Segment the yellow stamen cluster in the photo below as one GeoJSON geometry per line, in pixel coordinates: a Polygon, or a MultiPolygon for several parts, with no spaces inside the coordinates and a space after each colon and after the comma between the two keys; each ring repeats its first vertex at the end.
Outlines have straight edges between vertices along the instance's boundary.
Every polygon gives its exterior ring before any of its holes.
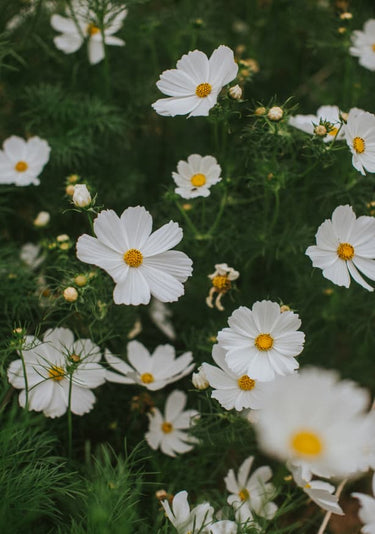
{"type": "Polygon", "coordinates": [[[373,44],[372,47],[373,52],[375,52],[375,44],[373,44]]]}
{"type": "Polygon", "coordinates": [[[335,137],[337,134],[339,130],[339,129],[335,127],[331,129],[328,133],[330,136],[335,137]]]}
{"type": "Polygon", "coordinates": [[[255,386],[256,382],[247,375],[242,375],[238,380],[238,385],[241,390],[248,391],[252,390],[255,386]]]}
{"type": "Polygon", "coordinates": [[[299,455],[312,457],[317,456],[321,454],[323,450],[323,445],[318,435],[312,432],[308,431],[302,431],[297,433],[292,437],[291,442],[292,449],[299,455]]]}
{"type": "Polygon", "coordinates": [[[74,362],[74,363],[78,363],[80,360],[80,356],[76,354],[75,355],[74,353],[70,355],[70,360],[74,362]]]}
{"type": "Polygon", "coordinates": [[[346,261],[350,260],[354,257],[355,253],[354,248],[351,244],[347,243],[340,243],[337,249],[337,254],[339,258],[346,261]]]}
{"type": "Polygon", "coordinates": [[[95,25],[96,24],[91,23],[87,26],[86,30],[87,34],[91,36],[95,35],[96,34],[100,33],[100,28],[95,25]]]}
{"type": "Polygon", "coordinates": [[[359,137],[354,137],[353,142],[353,147],[356,152],[356,153],[361,154],[365,151],[365,141],[363,138],[359,137]]]}
{"type": "Polygon", "coordinates": [[[14,167],[17,172],[25,172],[28,168],[28,164],[24,161],[20,161],[16,163],[15,167],[14,167]]]}
{"type": "Polygon", "coordinates": [[[262,333],[257,336],[254,343],[258,350],[263,351],[267,351],[271,349],[273,345],[274,340],[273,339],[270,335],[269,333],[262,333]]]}
{"type": "Polygon", "coordinates": [[[212,280],[212,284],[215,289],[219,292],[223,292],[224,293],[228,291],[231,287],[231,282],[226,275],[216,275],[212,280]]]}
{"type": "Polygon", "coordinates": [[[143,373],[140,377],[141,381],[146,384],[148,384],[154,382],[154,376],[150,373],[143,373]]]}
{"type": "Polygon", "coordinates": [[[173,426],[172,424],[168,422],[164,422],[161,426],[162,431],[167,434],[173,431],[173,426]]]}
{"type": "Polygon", "coordinates": [[[65,374],[65,373],[64,369],[58,366],[53,366],[48,370],[48,374],[51,379],[55,381],[59,381],[63,379],[65,374]]]}
{"type": "Polygon", "coordinates": [[[204,174],[198,173],[192,176],[190,181],[194,187],[199,187],[203,186],[206,182],[206,177],[204,174]]]}
{"type": "Polygon", "coordinates": [[[241,500],[242,501],[246,501],[248,500],[250,496],[249,491],[245,488],[244,488],[240,490],[239,494],[238,494],[241,500]]]}
{"type": "Polygon", "coordinates": [[[139,267],[143,262],[143,256],[141,252],[139,250],[135,249],[129,249],[128,251],[124,253],[123,258],[126,264],[134,268],[139,267]]]}
{"type": "Polygon", "coordinates": [[[203,98],[207,97],[210,93],[211,93],[212,89],[211,85],[208,83],[200,83],[196,88],[195,93],[198,97],[203,98]]]}

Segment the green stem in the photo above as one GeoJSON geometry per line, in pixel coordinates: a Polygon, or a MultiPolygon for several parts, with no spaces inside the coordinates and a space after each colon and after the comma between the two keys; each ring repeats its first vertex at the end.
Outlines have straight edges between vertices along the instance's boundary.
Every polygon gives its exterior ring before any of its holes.
{"type": "Polygon", "coordinates": [[[69,386],[68,401],[68,457],[71,458],[72,456],[72,418],[71,405],[72,385],[72,374],[70,374],[69,386]]]}
{"type": "Polygon", "coordinates": [[[178,201],[176,201],[176,205],[181,214],[185,220],[185,221],[195,237],[199,234],[198,230],[197,229],[186,212],[180,205],[178,201]]]}
{"type": "Polygon", "coordinates": [[[280,203],[279,190],[278,188],[274,190],[275,196],[275,203],[274,212],[269,231],[270,232],[272,231],[278,219],[279,215],[280,207],[280,203]]]}
{"type": "Polygon", "coordinates": [[[218,213],[214,222],[208,232],[208,236],[212,236],[212,235],[216,229],[220,221],[224,211],[227,202],[228,196],[226,192],[223,195],[218,213]]]}
{"type": "Polygon", "coordinates": [[[20,354],[22,363],[23,372],[24,376],[25,388],[25,410],[28,411],[29,405],[28,399],[29,397],[28,380],[27,376],[26,367],[24,359],[22,350],[20,350],[20,354]]]}

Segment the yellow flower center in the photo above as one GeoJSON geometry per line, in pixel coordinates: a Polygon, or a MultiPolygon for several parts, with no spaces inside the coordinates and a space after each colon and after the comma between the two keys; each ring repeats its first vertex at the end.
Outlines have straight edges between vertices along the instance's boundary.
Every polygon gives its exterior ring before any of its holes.
{"type": "Polygon", "coordinates": [[[295,434],[294,435],[291,440],[291,445],[294,451],[299,455],[308,456],[312,457],[317,456],[321,454],[323,450],[323,445],[321,439],[315,433],[308,431],[302,431],[295,434]]]}
{"type": "Polygon", "coordinates": [[[86,30],[87,34],[91,36],[95,35],[96,34],[100,33],[100,28],[95,25],[96,24],[91,23],[87,26],[86,30]]]}
{"type": "Polygon", "coordinates": [[[307,482],[304,486],[304,489],[310,489],[311,487],[312,486],[308,483],[307,482]]]}
{"type": "Polygon", "coordinates": [[[74,362],[74,363],[78,363],[80,360],[80,356],[76,354],[75,355],[74,353],[70,355],[70,360],[74,362]]]}
{"type": "Polygon", "coordinates": [[[375,52],[375,44],[373,44],[372,47],[373,52],[375,52]]]}
{"type": "Polygon", "coordinates": [[[259,351],[266,351],[272,348],[274,340],[273,339],[270,335],[271,334],[265,333],[267,334],[261,333],[263,334],[258,335],[256,339],[255,340],[255,345],[259,351]]]}
{"type": "Polygon", "coordinates": [[[338,255],[340,259],[347,261],[352,259],[353,258],[355,253],[354,248],[351,244],[347,243],[340,243],[337,249],[337,255],[338,255]]]}
{"type": "Polygon", "coordinates": [[[64,369],[58,366],[52,366],[48,371],[49,376],[52,380],[57,381],[59,381],[63,379],[65,375],[64,369]]]}
{"type": "Polygon", "coordinates": [[[135,249],[129,249],[123,256],[125,263],[131,267],[139,267],[143,262],[143,256],[141,252],[139,250],[135,249]]]}
{"type": "Polygon", "coordinates": [[[246,501],[248,500],[250,496],[249,491],[245,488],[244,488],[240,490],[239,494],[238,494],[241,500],[242,501],[246,501]]]}
{"type": "Polygon", "coordinates": [[[335,127],[331,129],[328,133],[328,135],[333,136],[333,137],[336,136],[339,130],[339,129],[335,127]]]}
{"type": "Polygon", "coordinates": [[[196,88],[195,92],[198,97],[203,98],[207,97],[207,96],[211,93],[212,89],[211,85],[208,83],[200,83],[196,88]]]}
{"type": "Polygon", "coordinates": [[[164,422],[161,426],[162,431],[167,434],[173,431],[173,426],[172,424],[168,422],[164,422]]]}
{"type": "Polygon", "coordinates": [[[196,174],[194,174],[191,178],[191,182],[194,187],[199,187],[203,186],[206,182],[206,178],[204,174],[198,173],[196,174]]]}
{"type": "Polygon", "coordinates": [[[15,167],[14,167],[17,172],[25,172],[28,168],[28,164],[24,161],[20,161],[16,163],[15,167]]]}
{"type": "Polygon", "coordinates": [[[143,383],[148,384],[154,382],[154,378],[152,374],[150,373],[143,373],[140,378],[143,383]]]}
{"type": "Polygon", "coordinates": [[[245,391],[249,391],[253,389],[255,386],[256,382],[247,375],[242,375],[238,380],[238,384],[240,389],[245,391]]]}
{"type": "Polygon", "coordinates": [[[220,292],[225,292],[229,290],[231,286],[231,282],[230,281],[226,275],[216,275],[212,280],[212,285],[220,292]]]}
{"type": "Polygon", "coordinates": [[[365,150],[365,141],[363,138],[359,137],[355,137],[353,140],[353,147],[356,152],[360,154],[362,154],[365,150]]]}

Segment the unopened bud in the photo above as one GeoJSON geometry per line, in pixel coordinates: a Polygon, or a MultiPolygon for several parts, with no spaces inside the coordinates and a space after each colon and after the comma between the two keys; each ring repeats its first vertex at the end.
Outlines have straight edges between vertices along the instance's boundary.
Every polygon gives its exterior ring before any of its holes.
{"type": "Polygon", "coordinates": [[[72,197],[74,193],[75,187],[74,185],[70,184],[66,187],[65,191],[67,195],[72,197]]]}
{"type": "Polygon", "coordinates": [[[75,174],[70,175],[67,179],[68,183],[73,184],[77,183],[79,179],[79,175],[75,174]]]}
{"type": "Polygon", "coordinates": [[[63,295],[64,299],[68,302],[74,302],[76,301],[78,297],[78,293],[76,289],[73,287],[69,286],[64,290],[63,295]]]}
{"type": "Polygon", "coordinates": [[[255,109],[255,114],[261,116],[261,115],[265,115],[267,110],[266,109],[266,108],[262,106],[255,109]]]}
{"type": "Polygon", "coordinates": [[[73,203],[78,207],[82,207],[80,208],[86,207],[90,205],[92,201],[90,193],[87,188],[88,187],[84,184],[78,184],[74,186],[73,203]]]}
{"type": "Polygon", "coordinates": [[[269,109],[267,116],[270,120],[274,121],[278,121],[282,119],[284,113],[282,108],[277,106],[274,106],[269,109]]]}
{"type": "Polygon", "coordinates": [[[321,124],[318,124],[314,129],[315,136],[316,135],[320,137],[324,137],[327,134],[327,130],[325,126],[321,124]]]}
{"type": "Polygon", "coordinates": [[[47,225],[49,223],[50,219],[50,215],[49,213],[45,211],[40,211],[37,216],[34,220],[33,223],[35,227],[43,227],[47,225]]]}
{"type": "Polygon", "coordinates": [[[281,305],[280,308],[280,312],[283,313],[291,310],[289,306],[287,305],[281,305]]]}
{"type": "Polygon", "coordinates": [[[69,241],[69,236],[66,234],[62,234],[58,235],[56,239],[58,242],[62,242],[69,241]]]}
{"type": "Polygon", "coordinates": [[[345,27],[339,27],[337,30],[339,34],[342,34],[346,32],[347,31],[345,27]]]}
{"type": "Polygon", "coordinates": [[[229,94],[232,99],[236,100],[240,100],[242,97],[242,91],[241,87],[237,84],[229,89],[229,94]]]}
{"type": "Polygon", "coordinates": [[[82,287],[86,285],[88,281],[87,277],[84,275],[77,275],[74,279],[75,284],[79,286],[80,287],[82,287]]]}
{"type": "Polygon", "coordinates": [[[198,373],[193,373],[192,376],[192,382],[195,388],[199,390],[204,390],[208,388],[209,387],[209,383],[202,367],[198,368],[198,373]]]}
{"type": "Polygon", "coordinates": [[[351,20],[353,18],[353,14],[349,12],[345,12],[340,14],[340,19],[343,20],[351,20]]]}

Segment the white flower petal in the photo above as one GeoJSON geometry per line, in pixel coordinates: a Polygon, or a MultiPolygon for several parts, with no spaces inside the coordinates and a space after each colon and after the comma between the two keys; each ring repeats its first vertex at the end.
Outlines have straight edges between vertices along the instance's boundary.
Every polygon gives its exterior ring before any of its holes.
{"type": "Polygon", "coordinates": [[[186,395],[182,391],[174,390],[167,399],[165,407],[165,421],[172,423],[179,416],[184,409],[187,399],[186,395]]]}
{"type": "Polygon", "coordinates": [[[113,294],[115,304],[124,304],[131,305],[148,304],[151,298],[149,281],[145,277],[139,268],[129,268],[128,272],[126,277],[116,284],[113,294]]]}
{"type": "Polygon", "coordinates": [[[94,221],[94,231],[98,239],[106,246],[123,255],[128,249],[133,248],[128,240],[128,236],[123,224],[123,219],[130,208],[122,214],[121,220],[113,210],[102,210],[94,221]]]}
{"type": "Polygon", "coordinates": [[[222,88],[222,87],[230,82],[237,76],[238,66],[235,62],[234,59],[233,51],[225,45],[221,45],[215,50],[213,52],[209,60],[210,82],[213,86],[222,88]]]}
{"type": "Polygon", "coordinates": [[[183,284],[173,276],[161,270],[151,267],[144,262],[140,270],[147,284],[152,296],[163,302],[174,302],[185,293],[183,284]]]}

